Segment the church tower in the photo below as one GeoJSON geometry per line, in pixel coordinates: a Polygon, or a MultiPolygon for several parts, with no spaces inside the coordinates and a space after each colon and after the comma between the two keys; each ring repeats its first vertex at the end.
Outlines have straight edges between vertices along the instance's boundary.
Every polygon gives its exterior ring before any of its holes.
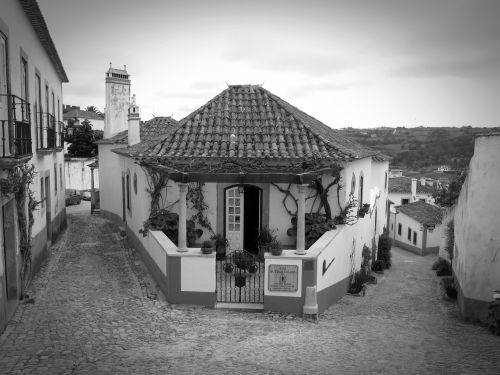
{"type": "Polygon", "coordinates": [[[110,67],[106,74],[105,84],[106,88],[104,134],[104,138],[109,138],[120,132],[128,129],[128,115],[130,100],[130,82],[129,75],[125,67],[122,69],[113,68],[110,62],[110,67]]]}

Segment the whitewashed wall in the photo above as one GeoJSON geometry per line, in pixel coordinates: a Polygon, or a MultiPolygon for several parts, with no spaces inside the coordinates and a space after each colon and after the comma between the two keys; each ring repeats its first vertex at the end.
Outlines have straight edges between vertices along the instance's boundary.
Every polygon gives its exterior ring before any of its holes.
{"type": "MultiPolygon", "coordinates": [[[[66,159],[64,163],[65,165],[65,181],[67,189],[86,190],[91,190],[91,169],[87,166],[96,160],[93,158],[72,158],[70,159],[66,159]]],[[[98,172],[96,169],[94,172],[94,187],[99,189],[99,183],[98,172]]]]}
{"type": "Polygon", "coordinates": [[[500,201],[498,197],[500,182],[500,166],[498,162],[500,155],[500,133],[490,136],[480,136],[476,138],[474,154],[470,162],[468,174],[461,191],[455,212],[455,248],[453,264],[454,271],[465,297],[476,300],[487,301],[492,300],[492,291],[500,289],[500,201]]]}
{"type": "Polygon", "coordinates": [[[98,144],[99,154],[99,166],[98,171],[100,190],[100,207],[101,209],[122,217],[122,182],[121,178],[123,168],[118,155],[110,151],[124,145],[108,144],[98,144]]]}
{"type": "MultiPolygon", "coordinates": [[[[21,49],[27,58],[28,66],[28,101],[33,105],[35,101],[35,71],[40,73],[42,89],[42,103],[44,112],[52,112],[52,102],[51,95],[54,91],[56,113],[55,114],[56,120],[62,121],[62,110],[63,100],[62,83],[54,67],[27,17],[21,7],[20,3],[15,0],[1,0],[0,5],[0,18],[7,26],[9,30],[3,30],[8,36],[8,51],[10,80],[10,90],[12,94],[21,97],[21,49]],[[50,107],[48,111],[45,107],[45,84],[49,86],[50,107]],[[57,105],[58,99],[60,104],[58,109],[57,105]]],[[[37,172],[34,183],[30,188],[35,194],[36,199],[40,200],[41,194],[40,176],[50,176],[50,193],[51,215],[52,219],[59,214],[65,208],[64,195],[64,176],[62,180],[62,189],[61,184],[60,165],[64,168],[62,151],[48,154],[41,154],[36,152],[36,135],[35,114],[32,106],[31,120],[32,146],[33,158],[28,162],[34,164],[37,172]],[[57,164],[57,181],[54,170],[54,164],[57,164]],[[57,183],[57,192],[54,186],[57,183]]],[[[41,232],[46,226],[46,209],[39,208],[34,214],[33,237],[41,232]]]]}

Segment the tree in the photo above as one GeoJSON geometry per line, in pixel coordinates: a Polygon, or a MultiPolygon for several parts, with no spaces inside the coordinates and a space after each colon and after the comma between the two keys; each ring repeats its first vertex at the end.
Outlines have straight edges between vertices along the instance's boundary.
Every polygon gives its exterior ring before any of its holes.
{"type": "Polygon", "coordinates": [[[447,187],[440,188],[436,193],[432,194],[435,199],[435,203],[441,206],[448,207],[453,206],[456,202],[459,196],[461,189],[466,177],[466,172],[464,171],[452,179],[447,187]]]}
{"type": "Polygon", "coordinates": [[[98,108],[92,105],[91,106],[87,106],[84,110],[90,112],[92,112],[100,116],[100,117],[104,117],[103,113],[97,109],[98,108]]]}
{"type": "Polygon", "coordinates": [[[81,125],[75,128],[74,133],[71,139],[71,144],[68,148],[68,152],[70,156],[77,157],[92,157],[97,155],[98,150],[97,145],[95,142],[102,139],[102,132],[92,131],[92,125],[89,120],[84,120],[81,125]]]}

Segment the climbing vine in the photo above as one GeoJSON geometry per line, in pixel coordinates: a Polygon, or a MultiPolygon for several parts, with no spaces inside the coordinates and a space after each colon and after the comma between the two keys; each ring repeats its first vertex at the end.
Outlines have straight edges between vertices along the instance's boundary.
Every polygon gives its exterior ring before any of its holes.
{"type": "Polygon", "coordinates": [[[41,202],[35,200],[34,194],[30,187],[33,183],[36,174],[34,165],[23,164],[23,165],[9,170],[7,178],[0,178],[0,192],[5,195],[10,194],[14,194],[16,205],[18,228],[20,243],[20,250],[22,258],[21,278],[22,286],[22,294],[23,298],[26,290],[31,282],[32,270],[32,257],[31,253],[32,241],[32,229],[34,222],[33,212],[41,202]]]}
{"type": "MultiPolygon", "coordinates": [[[[166,195],[169,178],[168,174],[146,165],[142,165],[144,171],[147,177],[148,187],[146,191],[150,194],[151,200],[150,216],[144,223],[140,233],[146,236],[149,229],[163,230],[173,242],[177,242],[178,230],[178,215],[170,211],[171,207],[176,204],[178,200],[166,206],[167,199],[166,195]]],[[[209,230],[212,235],[214,233],[206,214],[208,206],[205,201],[203,190],[204,183],[192,183],[188,185],[188,190],[186,196],[188,207],[194,211],[192,217],[187,220],[187,235],[188,243],[192,244],[197,238],[201,237],[203,231],[195,228],[196,223],[200,226],[209,230]]]]}

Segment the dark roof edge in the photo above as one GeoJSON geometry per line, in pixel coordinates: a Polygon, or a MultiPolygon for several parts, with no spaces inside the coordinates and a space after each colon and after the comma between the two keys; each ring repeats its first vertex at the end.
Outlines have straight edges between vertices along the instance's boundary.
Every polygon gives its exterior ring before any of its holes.
{"type": "Polygon", "coordinates": [[[69,81],[59,56],[48,29],[45,21],[38,4],[37,4],[36,0],[19,0],[22,7],[41,43],[48,55],[61,81],[67,83],[69,81]]]}

